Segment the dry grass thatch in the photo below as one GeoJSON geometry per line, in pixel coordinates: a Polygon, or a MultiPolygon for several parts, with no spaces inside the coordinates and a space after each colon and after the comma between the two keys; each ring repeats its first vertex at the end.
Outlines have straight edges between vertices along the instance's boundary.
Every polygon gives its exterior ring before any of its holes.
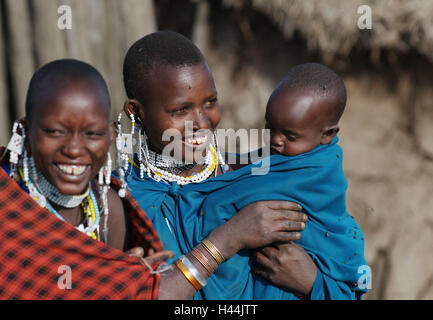
{"type": "Polygon", "coordinates": [[[309,0],[224,0],[224,4],[231,7],[242,7],[250,4],[256,9],[268,15],[280,28],[285,37],[290,39],[297,30],[306,40],[308,48],[320,52],[325,60],[333,60],[338,57],[344,59],[356,45],[369,51],[373,59],[377,59],[383,49],[399,54],[413,50],[425,56],[433,62],[433,1],[429,0],[329,0],[325,1],[309,0]],[[358,19],[362,16],[357,12],[360,5],[367,5],[371,8],[372,28],[362,30],[358,28],[358,19]]]}

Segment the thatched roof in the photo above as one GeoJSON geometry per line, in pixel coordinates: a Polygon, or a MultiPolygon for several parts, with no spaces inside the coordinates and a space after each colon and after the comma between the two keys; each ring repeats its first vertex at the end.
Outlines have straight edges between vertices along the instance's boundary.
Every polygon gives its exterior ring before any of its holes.
{"type": "Polygon", "coordinates": [[[370,51],[372,59],[377,58],[382,50],[398,54],[405,53],[412,49],[433,61],[433,0],[329,0],[325,1],[313,0],[224,0],[225,5],[229,6],[240,7],[250,4],[256,9],[264,13],[272,19],[280,28],[285,37],[289,39],[293,36],[294,32],[298,31],[306,41],[309,49],[318,51],[325,60],[332,60],[337,57],[345,58],[355,46],[370,51]],[[372,30],[359,30],[358,21],[361,15],[357,11],[360,5],[369,5],[372,13],[372,30]]]}

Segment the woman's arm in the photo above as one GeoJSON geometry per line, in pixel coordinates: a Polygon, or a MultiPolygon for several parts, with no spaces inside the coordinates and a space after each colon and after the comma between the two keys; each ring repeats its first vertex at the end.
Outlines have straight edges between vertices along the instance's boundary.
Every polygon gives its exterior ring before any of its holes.
{"type": "MultiPolygon", "coordinates": [[[[242,249],[250,249],[262,247],[274,242],[289,241],[295,240],[300,238],[300,232],[305,227],[306,215],[300,211],[300,207],[296,204],[284,201],[264,201],[251,204],[240,211],[224,224],[210,233],[207,239],[216,246],[223,256],[228,259],[242,249]]],[[[196,290],[181,271],[177,267],[173,267],[171,270],[161,273],[161,277],[159,293],[159,299],[189,299],[195,294],[196,290]]],[[[204,266],[198,261],[194,255],[190,252],[186,256],[205,279],[208,279],[208,273],[204,266]]],[[[200,244],[194,248],[199,251],[212,265],[213,270],[217,270],[218,264],[214,257],[205,249],[203,245],[200,244]]]]}

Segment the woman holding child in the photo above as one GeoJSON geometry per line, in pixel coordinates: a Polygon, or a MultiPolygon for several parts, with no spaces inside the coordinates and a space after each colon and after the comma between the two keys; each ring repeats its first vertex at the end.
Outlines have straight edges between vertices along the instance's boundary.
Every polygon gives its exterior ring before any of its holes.
{"type": "MultiPolygon", "coordinates": [[[[277,200],[296,209],[296,204],[280,200],[299,202],[296,197],[281,194],[281,189],[306,190],[295,178],[283,187],[277,183],[282,178],[279,173],[288,170],[287,163],[281,159],[269,168],[272,174],[254,177],[251,173],[251,166],[236,168],[227,165],[219,150],[214,133],[220,117],[216,91],[212,75],[204,58],[197,47],[184,37],[173,32],[161,31],[144,37],[131,46],[124,60],[124,82],[128,98],[123,111],[131,118],[133,128],[138,127],[138,149],[128,163],[128,156],[123,153],[124,165],[119,172],[119,177],[153,222],[165,248],[174,252],[174,261],[197,246],[216,228],[230,219],[238,211],[260,201],[261,209],[282,209],[269,200],[277,200]]],[[[273,281],[277,286],[272,285],[264,279],[253,275],[250,265],[250,253],[242,250],[227,261],[219,243],[213,243],[223,254],[212,259],[219,267],[193,299],[353,299],[360,298],[363,291],[356,287],[357,267],[363,263],[363,241],[358,238],[357,243],[348,241],[348,236],[339,236],[342,231],[357,228],[356,223],[345,219],[337,228],[336,240],[327,241],[325,234],[334,234],[321,229],[316,216],[304,232],[308,235],[305,250],[292,241],[303,241],[299,232],[304,229],[307,217],[291,209],[285,213],[274,211],[275,219],[282,221],[283,217],[289,220],[287,237],[290,241],[278,241],[257,255],[262,264],[255,268],[260,274],[273,281]]],[[[331,130],[333,134],[318,152],[335,152],[335,147],[325,148],[328,144],[334,147],[336,130],[331,130]]],[[[244,231],[259,223],[251,216],[245,222],[244,231]]],[[[316,181],[313,177],[309,183],[323,182],[326,189],[332,189],[322,177],[316,181]]],[[[339,201],[338,215],[346,215],[345,208],[339,201]]],[[[337,191],[344,195],[345,187],[341,186],[337,191]]],[[[327,221],[332,228],[336,222],[332,221],[327,221]]],[[[196,257],[199,264],[206,265],[196,257]]]]}
{"type": "MultiPolygon", "coordinates": [[[[229,258],[241,249],[259,247],[273,242],[291,240],[286,231],[291,229],[275,219],[273,210],[254,205],[242,210],[226,224],[214,230],[202,243],[176,261],[176,267],[159,269],[160,262],[173,254],[163,250],[159,237],[146,215],[129,193],[122,192],[122,184],[111,176],[112,164],[108,150],[115,137],[115,125],[110,119],[110,99],[105,81],[96,69],[83,62],[65,59],[54,61],[40,68],[33,76],[29,86],[26,103],[26,116],[14,125],[12,137],[7,149],[1,150],[0,187],[0,232],[1,236],[0,287],[0,299],[178,299],[191,298],[218,266],[214,259],[220,255],[229,258]],[[124,252],[132,247],[142,247],[148,256],[144,259],[124,252]],[[268,224],[244,226],[252,218],[268,224]],[[194,257],[207,264],[205,269],[194,257]]],[[[278,208],[291,208],[276,202],[278,208]]],[[[135,248],[132,253],[139,254],[135,248]]]]}

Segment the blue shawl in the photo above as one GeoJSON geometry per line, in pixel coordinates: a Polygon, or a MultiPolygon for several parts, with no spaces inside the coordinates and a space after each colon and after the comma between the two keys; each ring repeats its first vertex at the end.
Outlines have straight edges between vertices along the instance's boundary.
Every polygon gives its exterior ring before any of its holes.
{"type": "MultiPolygon", "coordinates": [[[[171,185],[163,182],[157,182],[147,177],[140,179],[137,167],[131,167],[127,175],[128,189],[153,222],[165,249],[175,251],[175,257],[166,262],[170,263],[181,255],[187,253],[213,230],[228,220],[237,212],[250,203],[262,200],[288,200],[298,203],[303,207],[309,218],[300,240],[296,241],[313,258],[318,270],[311,294],[311,299],[357,299],[364,293],[357,285],[359,267],[367,265],[364,259],[364,238],[361,230],[353,218],[346,210],[345,194],[347,186],[342,167],[342,149],[337,145],[338,137],[328,145],[320,145],[310,152],[292,157],[273,155],[266,159],[270,163],[269,172],[264,175],[251,174],[253,168],[259,168],[264,162],[252,164],[239,169],[207,180],[201,183],[190,184],[180,187],[175,183],[171,185]]],[[[223,263],[209,279],[206,287],[196,293],[193,299],[298,299],[293,293],[285,291],[252,274],[249,263],[250,252],[245,249],[223,263]]]]}

